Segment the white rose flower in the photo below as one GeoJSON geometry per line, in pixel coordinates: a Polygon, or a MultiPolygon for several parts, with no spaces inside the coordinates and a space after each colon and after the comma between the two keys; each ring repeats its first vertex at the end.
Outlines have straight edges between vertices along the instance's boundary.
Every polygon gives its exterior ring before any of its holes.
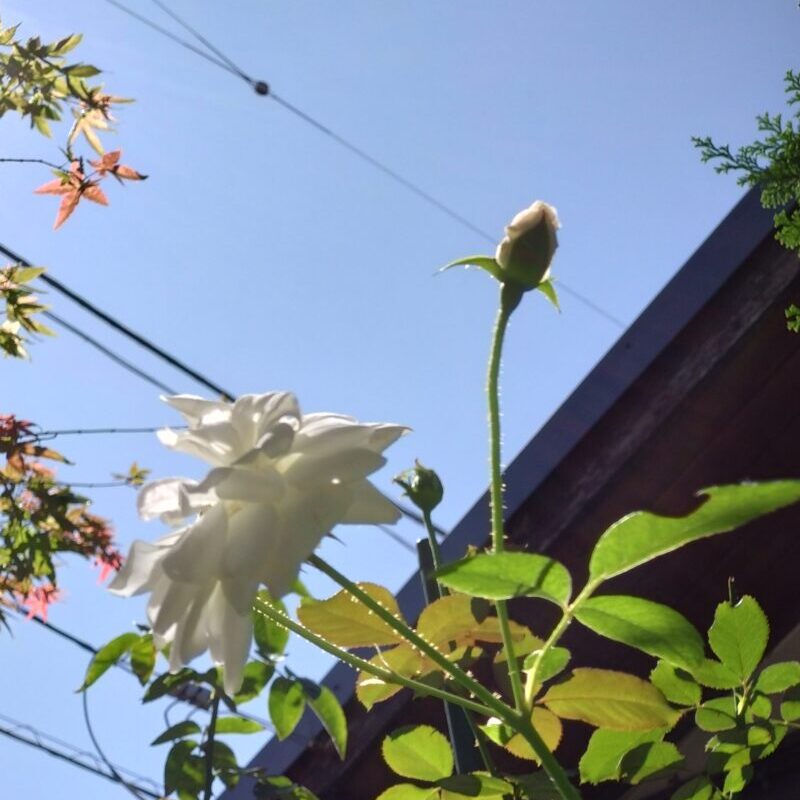
{"type": "Polygon", "coordinates": [[[176,671],[207,649],[224,670],[225,691],[231,695],[239,689],[252,638],[251,607],[259,585],[263,582],[276,599],[289,591],[303,563],[335,524],[393,523],[400,517],[396,508],[366,478],[386,463],[381,452],[408,430],[400,425],[358,422],[351,417],[326,413],[302,415],[294,395],[287,393],[242,396],[234,403],[209,401],[184,394],[163,399],[184,415],[189,428],[185,431],[161,430],[158,438],[169,448],[199,457],[213,467],[201,482],[172,477],[144,485],[138,496],[138,510],[143,519],[159,518],[172,525],[190,523],[154,543],[135,541],[125,562],[109,589],[122,596],[151,592],[147,612],[157,646],[170,645],[170,669],[176,671]]]}
{"type": "Polygon", "coordinates": [[[537,200],[528,208],[517,214],[505,229],[506,235],[497,247],[495,259],[507,276],[517,283],[528,289],[534,288],[549,278],[550,265],[558,244],[556,231],[561,228],[556,209],[543,201],[537,200]]]}

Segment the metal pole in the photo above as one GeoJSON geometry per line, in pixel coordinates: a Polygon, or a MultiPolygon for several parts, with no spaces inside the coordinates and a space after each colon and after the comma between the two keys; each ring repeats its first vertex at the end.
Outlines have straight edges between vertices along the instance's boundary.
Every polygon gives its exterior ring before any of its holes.
{"type": "MultiPolygon", "coordinates": [[[[456,774],[467,774],[484,768],[466,713],[463,709],[445,702],[444,707],[450,742],[454,754],[455,770],[456,774]]],[[[439,586],[433,577],[434,569],[432,553],[428,539],[421,539],[416,542],[424,597],[427,605],[440,598],[441,594],[439,586]]]]}

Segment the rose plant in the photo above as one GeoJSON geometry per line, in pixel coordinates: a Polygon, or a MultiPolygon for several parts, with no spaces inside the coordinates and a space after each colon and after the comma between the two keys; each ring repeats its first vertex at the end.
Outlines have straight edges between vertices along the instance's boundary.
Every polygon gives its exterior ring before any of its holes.
{"type": "Polygon", "coordinates": [[[772,754],[800,718],[800,663],[792,661],[762,667],[770,627],[754,597],[730,597],[718,607],[706,639],[676,610],[641,597],[597,593],[606,581],[700,539],[727,532],[762,515],[800,501],[800,479],[721,486],[701,490],[702,504],[683,518],[638,512],[625,516],[600,535],[589,560],[587,582],[577,590],[566,566],[543,554],[505,550],[498,380],[506,327],[527,292],[537,290],[558,306],[550,272],[559,224],[555,209],[539,200],[512,220],[494,256],[471,256],[448,265],[476,265],[500,282],[500,300],[488,366],[491,547],[442,564],[431,516],[444,491],[436,472],[418,464],[395,479],[419,510],[430,539],[438,592],[413,625],[404,618],[389,590],[369,582],[353,582],[313,552],[327,532],[338,523],[391,523],[398,518],[397,506],[367,480],[385,461],[382,452],[408,429],[398,424],[365,424],[337,414],[301,414],[294,396],[284,392],[243,396],[231,404],[182,395],[165,399],[185,417],[187,430],[159,433],[165,446],[200,458],[212,467],[201,481],[170,477],[145,485],[139,495],[139,514],[179,527],[155,543],[137,542],[110,589],[121,595],[150,592],[147,634],[124,633],[100,651],[88,668],[85,690],[113,663],[129,655],[150,701],[191,682],[205,684],[211,694],[211,720],[204,730],[188,720],[164,731],[153,744],[172,743],[165,767],[165,789],[182,797],[210,797],[216,778],[233,787],[244,774],[256,778],[264,797],[312,798],[313,794],[284,777],[242,768],[218,734],[260,731],[237,708],[266,689],[271,720],[279,737],[291,736],[306,706],[319,717],[343,757],[348,743],[345,714],[331,691],[294,674],[280,662],[290,630],[357,669],[356,696],[368,709],[406,688],[418,695],[437,697],[464,712],[484,768],[456,775],[451,743],[431,726],[406,726],[385,737],[382,750],[388,766],[404,780],[382,793],[381,800],[488,798],[580,799],[573,777],[555,755],[565,726],[577,720],[595,729],[577,771],[581,783],[612,781],[633,784],[677,772],[685,758],[670,736],[678,722],[689,717],[708,736],[706,764],[676,787],[671,800],[727,800],[745,789],[757,761],[772,754]],[[647,678],[608,669],[569,668],[571,657],[561,638],[575,623],[651,656],[654,667],[647,678]],[[559,614],[551,630],[532,630],[510,619],[506,603],[514,597],[552,604],[559,614]],[[310,598],[296,578],[303,562],[324,573],[342,588],[333,598],[310,598]],[[534,770],[521,775],[499,772],[491,754],[496,746],[530,763],[534,770]],[[217,666],[200,674],[187,664],[208,649],[217,666]],[[491,663],[497,683],[482,683],[473,667],[482,661],[491,663]],[[295,615],[289,613],[280,598],[293,590],[302,596],[295,615]],[[152,678],[158,651],[167,658],[169,671],[152,678]]]}

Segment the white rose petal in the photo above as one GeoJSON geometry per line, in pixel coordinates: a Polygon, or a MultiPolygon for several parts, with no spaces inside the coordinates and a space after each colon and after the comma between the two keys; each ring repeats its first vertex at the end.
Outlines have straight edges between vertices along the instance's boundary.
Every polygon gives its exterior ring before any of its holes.
{"type": "Polygon", "coordinates": [[[202,481],[168,477],[143,486],[137,502],[142,519],[160,518],[170,524],[182,522],[185,527],[153,544],[135,541],[125,563],[109,588],[124,597],[149,591],[148,615],[157,647],[170,646],[170,669],[176,671],[206,650],[224,669],[225,691],[232,695],[238,690],[252,639],[251,607],[262,582],[276,599],[289,592],[303,563],[335,524],[392,523],[400,517],[396,508],[366,478],[387,462],[381,452],[409,430],[403,426],[383,423],[361,423],[349,416],[325,413],[302,415],[294,395],[284,392],[243,396],[233,403],[213,401],[190,395],[162,398],[185,417],[187,430],[162,429],[158,438],[167,447],[199,458],[212,467],[202,481]]]}

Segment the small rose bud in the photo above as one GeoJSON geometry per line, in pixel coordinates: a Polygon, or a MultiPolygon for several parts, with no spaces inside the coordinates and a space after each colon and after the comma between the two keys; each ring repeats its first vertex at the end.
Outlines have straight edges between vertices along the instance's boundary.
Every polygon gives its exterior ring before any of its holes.
{"type": "Polygon", "coordinates": [[[441,502],[444,490],[438,475],[432,470],[425,467],[417,460],[414,468],[405,471],[392,480],[404,489],[406,495],[416,507],[425,513],[430,513],[441,502]]]}
{"type": "Polygon", "coordinates": [[[556,209],[543,201],[537,200],[528,208],[517,214],[505,229],[506,235],[497,247],[495,259],[500,266],[506,278],[527,290],[535,288],[548,279],[551,262],[558,244],[556,232],[560,226],[556,209]]]}

